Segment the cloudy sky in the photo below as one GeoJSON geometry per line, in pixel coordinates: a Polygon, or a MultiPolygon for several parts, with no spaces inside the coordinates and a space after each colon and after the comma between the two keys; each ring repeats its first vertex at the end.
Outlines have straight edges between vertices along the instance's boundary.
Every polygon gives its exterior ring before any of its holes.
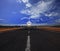
{"type": "Polygon", "coordinates": [[[29,22],[33,23],[34,24],[38,24],[45,23],[49,24],[50,22],[50,24],[55,23],[60,23],[60,0],[0,0],[0,24],[25,24],[29,22]]]}

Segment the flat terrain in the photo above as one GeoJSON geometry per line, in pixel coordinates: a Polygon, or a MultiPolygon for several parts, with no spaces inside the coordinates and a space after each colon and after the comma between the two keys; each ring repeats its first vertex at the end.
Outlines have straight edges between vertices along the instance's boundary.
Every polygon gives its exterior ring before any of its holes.
{"type": "MultiPolygon", "coordinates": [[[[60,27],[37,27],[35,28],[40,29],[50,31],[55,31],[60,32],[60,27]]],[[[2,27],[1,29],[0,27],[0,32],[2,32],[14,30],[23,29],[22,27],[18,27],[17,29],[17,27],[9,28],[2,27]]]]}
{"type": "Polygon", "coordinates": [[[28,33],[28,29],[30,31],[29,36],[30,34],[30,41],[31,47],[31,51],[60,51],[60,28],[50,27],[43,27],[31,28],[27,28],[23,29],[19,27],[20,28],[1,28],[0,31],[0,51],[25,51],[27,39],[28,33]],[[3,32],[3,30],[4,30],[4,31],[3,32]]]}

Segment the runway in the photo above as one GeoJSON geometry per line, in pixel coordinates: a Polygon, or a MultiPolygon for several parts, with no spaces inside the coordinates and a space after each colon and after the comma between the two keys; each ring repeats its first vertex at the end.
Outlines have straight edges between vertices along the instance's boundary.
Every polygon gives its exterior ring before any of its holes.
{"type": "Polygon", "coordinates": [[[33,51],[60,51],[60,32],[54,31],[50,31],[43,29],[45,30],[42,29],[30,28],[27,28],[23,29],[16,29],[9,31],[0,32],[0,51],[25,51],[27,41],[28,31],[29,30],[30,31],[29,36],[30,34],[30,46],[31,46],[30,50],[33,51]]]}

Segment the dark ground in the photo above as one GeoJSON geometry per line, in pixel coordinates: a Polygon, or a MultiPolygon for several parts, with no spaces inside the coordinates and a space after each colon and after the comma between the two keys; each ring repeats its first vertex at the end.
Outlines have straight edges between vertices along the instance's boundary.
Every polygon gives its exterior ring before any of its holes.
{"type": "Polygon", "coordinates": [[[33,29],[32,27],[32,29],[28,29],[16,30],[6,32],[0,33],[0,51],[25,51],[27,39],[28,30],[30,30],[31,31],[29,35],[31,36],[31,51],[60,51],[60,32],[44,31],[46,30],[33,29]]]}

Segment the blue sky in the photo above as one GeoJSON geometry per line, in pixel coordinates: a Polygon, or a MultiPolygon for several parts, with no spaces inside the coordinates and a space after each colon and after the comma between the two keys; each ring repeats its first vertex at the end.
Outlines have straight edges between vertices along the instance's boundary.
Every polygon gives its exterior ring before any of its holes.
{"type": "Polygon", "coordinates": [[[0,24],[25,24],[29,21],[31,21],[32,24],[39,24],[44,23],[51,24],[55,23],[53,24],[58,23],[59,25],[60,21],[57,20],[60,20],[60,0],[0,0],[0,24]]]}

